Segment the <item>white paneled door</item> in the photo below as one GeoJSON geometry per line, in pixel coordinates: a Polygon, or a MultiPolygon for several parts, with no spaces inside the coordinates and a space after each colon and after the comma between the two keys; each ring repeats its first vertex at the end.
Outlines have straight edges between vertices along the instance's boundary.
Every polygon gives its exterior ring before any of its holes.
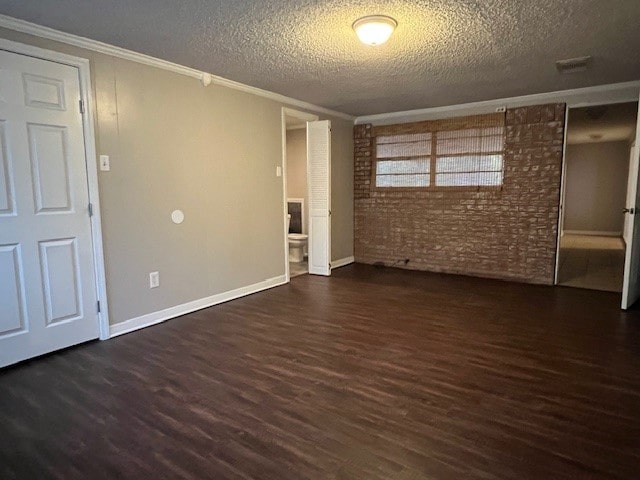
{"type": "Polygon", "coordinates": [[[313,121],[307,123],[307,164],[309,211],[309,233],[308,256],[309,274],[331,275],[331,211],[331,126],[328,120],[323,121],[313,121]]]}
{"type": "Polygon", "coordinates": [[[87,181],[78,68],[4,51],[0,51],[0,367],[96,338],[99,333],[87,181]]]}

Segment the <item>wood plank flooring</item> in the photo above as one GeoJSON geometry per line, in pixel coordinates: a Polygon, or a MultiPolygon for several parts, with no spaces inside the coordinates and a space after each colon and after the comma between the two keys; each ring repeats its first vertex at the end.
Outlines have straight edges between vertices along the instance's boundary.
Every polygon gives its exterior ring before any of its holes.
{"type": "Polygon", "coordinates": [[[283,286],[205,310],[106,342],[94,342],[0,371],[0,479],[391,479],[395,480],[496,479],[640,479],[640,311],[620,312],[618,294],[585,290],[524,285],[496,281],[354,265],[337,270],[331,278],[304,275],[283,286]]]}

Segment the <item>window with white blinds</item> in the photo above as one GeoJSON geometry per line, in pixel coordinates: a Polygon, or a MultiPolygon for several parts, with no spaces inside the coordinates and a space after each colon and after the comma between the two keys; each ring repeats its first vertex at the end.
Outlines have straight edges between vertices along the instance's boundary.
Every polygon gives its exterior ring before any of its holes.
{"type": "Polygon", "coordinates": [[[412,134],[381,136],[377,137],[376,142],[377,159],[376,168],[376,187],[426,187],[430,186],[432,133],[420,133],[412,134]]]}
{"type": "Polygon", "coordinates": [[[381,188],[482,187],[492,187],[501,186],[503,182],[505,133],[504,119],[493,115],[487,115],[399,126],[399,133],[393,133],[393,126],[383,127],[382,133],[376,135],[375,177],[375,186],[381,188]],[[385,129],[391,131],[391,135],[385,133],[385,129]],[[412,130],[405,133],[401,130],[412,130]]]}

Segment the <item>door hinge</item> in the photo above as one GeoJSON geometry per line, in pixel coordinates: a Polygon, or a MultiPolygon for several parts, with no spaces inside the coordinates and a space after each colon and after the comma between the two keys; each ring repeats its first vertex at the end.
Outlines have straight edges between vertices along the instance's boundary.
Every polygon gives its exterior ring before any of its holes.
{"type": "Polygon", "coordinates": [[[81,98],[79,101],[79,109],[81,114],[84,114],[85,112],[84,102],[81,98]]]}
{"type": "Polygon", "coordinates": [[[330,209],[328,213],[330,217],[332,214],[331,210],[330,209]]]}
{"type": "Polygon", "coordinates": [[[100,313],[101,311],[101,307],[99,299],[97,302],[97,312],[100,313]]]}
{"type": "Polygon", "coordinates": [[[92,203],[89,203],[88,205],[88,209],[89,217],[92,217],[93,215],[93,207],[92,203]]]}

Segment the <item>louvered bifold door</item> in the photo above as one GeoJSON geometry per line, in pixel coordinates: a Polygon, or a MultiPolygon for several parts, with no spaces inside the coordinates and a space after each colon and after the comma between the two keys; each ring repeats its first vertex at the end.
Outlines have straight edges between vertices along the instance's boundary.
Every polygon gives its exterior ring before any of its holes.
{"type": "Polygon", "coordinates": [[[330,263],[331,259],[331,170],[331,126],[330,121],[321,121],[307,122],[307,144],[309,215],[309,242],[308,246],[309,260],[309,273],[319,275],[331,275],[330,263]]]}

